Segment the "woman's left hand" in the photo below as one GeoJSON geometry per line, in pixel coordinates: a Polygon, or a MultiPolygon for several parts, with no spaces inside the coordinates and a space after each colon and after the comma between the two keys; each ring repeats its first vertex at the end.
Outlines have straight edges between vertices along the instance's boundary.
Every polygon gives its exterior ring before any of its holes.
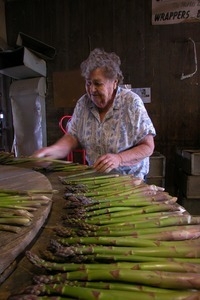
{"type": "Polygon", "coordinates": [[[109,173],[110,171],[119,167],[121,162],[121,158],[119,154],[105,154],[97,159],[93,166],[96,171],[99,172],[109,173]]]}

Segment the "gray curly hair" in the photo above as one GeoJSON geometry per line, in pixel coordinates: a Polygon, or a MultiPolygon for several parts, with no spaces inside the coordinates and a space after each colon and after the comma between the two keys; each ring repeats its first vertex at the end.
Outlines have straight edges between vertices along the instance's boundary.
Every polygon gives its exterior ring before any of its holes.
{"type": "Polygon", "coordinates": [[[108,53],[106,52],[102,49],[97,48],[93,50],[92,50],[89,55],[87,59],[81,63],[80,67],[81,69],[81,74],[85,79],[88,78],[91,72],[98,68],[102,69],[104,72],[105,77],[109,79],[116,79],[118,80],[118,84],[122,84],[123,82],[123,76],[122,72],[120,68],[121,62],[120,58],[114,52],[108,53]]]}

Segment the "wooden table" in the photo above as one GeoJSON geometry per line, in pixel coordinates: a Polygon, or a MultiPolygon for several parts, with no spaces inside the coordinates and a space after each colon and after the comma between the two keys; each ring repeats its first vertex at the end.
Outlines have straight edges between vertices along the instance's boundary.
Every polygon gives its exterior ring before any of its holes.
{"type": "Polygon", "coordinates": [[[31,228],[24,228],[22,233],[20,235],[12,233],[8,233],[0,232],[0,245],[1,249],[0,260],[0,268],[8,273],[13,272],[0,286],[0,299],[5,300],[10,296],[20,291],[28,285],[31,284],[33,275],[40,271],[25,258],[24,254],[26,250],[30,250],[37,254],[41,251],[46,249],[50,240],[54,235],[53,228],[60,219],[65,201],[63,197],[64,193],[64,187],[59,181],[58,177],[62,173],[49,173],[45,176],[38,172],[33,171],[29,169],[18,168],[10,166],[0,166],[0,188],[26,189],[55,189],[59,190],[59,193],[53,195],[52,200],[52,205],[45,206],[38,212],[34,223],[31,228]]]}
{"type": "Polygon", "coordinates": [[[24,255],[26,249],[31,251],[41,257],[41,252],[47,249],[51,239],[56,239],[56,235],[52,229],[58,224],[60,224],[61,216],[65,214],[64,209],[65,201],[67,201],[63,198],[65,190],[65,186],[61,184],[58,177],[66,174],[54,172],[45,174],[46,177],[49,181],[53,189],[60,191],[56,194],[54,194],[52,200],[53,200],[52,207],[51,211],[46,220],[44,224],[36,236],[30,244],[26,248],[22,253],[21,260],[16,259],[16,268],[12,274],[0,285],[0,299],[7,300],[9,296],[22,292],[26,287],[32,284],[32,279],[34,275],[41,274],[41,270],[35,266],[31,264],[28,260],[24,255]]]}

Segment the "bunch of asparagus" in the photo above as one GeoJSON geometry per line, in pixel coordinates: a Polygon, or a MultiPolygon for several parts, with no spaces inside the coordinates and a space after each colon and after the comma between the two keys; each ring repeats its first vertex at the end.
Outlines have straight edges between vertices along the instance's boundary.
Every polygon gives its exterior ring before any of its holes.
{"type": "Polygon", "coordinates": [[[70,174],[77,173],[77,171],[82,172],[86,171],[95,172],[92,170],[86,165],[82,165],[77,163],[69,162],[71,161],[60,160],[49,158],[45,158],[25,157],[15,157],[13,153],[0,151],[0,165],[16,165],[18,166],[32,168],[38,171],[44,171],[42,170],[51,171],[59,171],[70,172],[70,174]]]}
{"type": "Polygon", "coordinates": [[[100,299],[104,300],[121,299],[147,300],[151,299],[168,300],[200,299],[200,217],[192,216],[176,203],[177,199],[171,196],[161,188],[136,181],[132,176],[118,176],[114,175],[89,177],[78,175],[59,178],[66,187],[66,214],[62,216],[61,225],[55,228],[58,237],[50,241],[49,247],[40,257],[30,251],[26,251],[27,258],[35,265],[45,271],[43,275],[34,276],[33,285],[28,287],[19,295],[12,296],[9,300],[30,299],[83,299],[87,300],[100,299]]]}
{"type": "Polygon", "coordinates": [[[33,212],[43,205],[46,205],[50,203],[51,199],[48,194],[54,191],[43,190],[45,191],[37,190],[22,191],[14,190],[10,190],[0,189],[0,231],[8,231],[17,233],[21,230],[22,226],[28,226],[32,223],[34,216],[33,212]]]}

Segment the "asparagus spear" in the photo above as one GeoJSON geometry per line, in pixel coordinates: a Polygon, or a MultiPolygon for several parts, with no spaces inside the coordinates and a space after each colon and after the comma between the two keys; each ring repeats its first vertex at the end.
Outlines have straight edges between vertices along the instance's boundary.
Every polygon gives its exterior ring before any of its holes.
{"type": "Polygon", "coordinates": [[[20,216],[10,216],[12,217],[8,217],[0,218],[0,224],[4,224],[11,225],[11,224],[21,226],[29,226],[31,223],[31,219],[29,218],[24,217],[20,216]]]}
{"type": "MultiPolygon", "coordinates": [[[[94,231],[94,228],[88,230],[84,223],[82,228],[86,230],[80,230],[82,224],[78,223],[77,226],[75,225],[76,229],[70,229],[66,227],[57,227],[56,232],[61,236],[71,236],[69,235],[78,236],[89,236],[96,237],[100,236],[115,237],[129,236],[137,238],[151,239],[158,240],[178,240],[195,239],[200,237],[200,225],[171,226],[159,228],[156,228],[156,230],[152,230],[152,228],[134,229],[127,227],[117,230],[112,228],[106,228],[108,229],[103,231],[99,230],[94,231]]],[[[116,225],[118,226],[118,222],[116,225]]]]}
{"type": "Polygon", "coordinates": [[[107,245],[114,246],[135,247],[150,247],[171,246],[182,247],[188,245],[193,245],[200,246],[200,241],[199,239],[193,240],[176,241],[170,240],[172,241],[158,241],[140,238],[126,237],[128,236],[122,237],[114,237],[100,236],[98,237],[92,236],[90,237],[76,237],[62,238],[58,238],[57,240],[60,244],[68,246],[71,245],[75,244],[90,245],[107,245]]]}
{"type": "MultiPolygon", "coordinates": [[[[135,222],[135,224],[132,224],[132,228],[138,229],[143,228],[156,228],[173,226],[180,225],[184,225],[191,224],[198,225],[200,222],[200,217],[194,217],[183,215],[185,216],[172,215],[174,216],[166,216],[150,220],[140,221],[135,222]]],[[[118,223],[118,218],[113,216],[112,223],[118,223]]],[[[126,213],[128,211],[124,211],[123,210],[122,215],[126,213]]],[[[92,224],[94,220],[95,219],[92,219],[92,224]]],[[[115,215],[117,214],[116,212],[115,215]]]]}
{"type": "Polygon", "coordinates": [[[19,233],[21,230],[22,229],[18,226],[9,225],[1,224],[0,224],[0,231],[6,231],[15,233],[19,233]]]}
{"type": "Polygon", "coordinates": [[[85,254],[108,254],[113,255],[117,254],[124,255],[135,255],[157,257],[187,257],[200,258],[200,247],[197,245],[187,245],[183,247],[173,246],[141,247],[135,247],[131,248],[131,247],[102,246],[90,245],[86,246],[84,245],[64,247],[55,240],[51,240],[51,247],[56,251],[56,255],[63,256],[61,257],[66,257],[85,254]]]}
{"type": "Polygon", "coordinates": [[[105,263],[100,263],[102,264],[96,263],[87,264],[69,263],[58,263],[47,261],[38,257],[37,255],[27,251],[26,254],[27,258],[35,265],[40,268],[44,268],[50,271],[54,270],[61,272],[66,272],[84,270],[111,270],[122,269],[133,270],[166,271],[175,272],[200,273],[200,263],[196,263],[198,264],[186,262],[166,261],[156,262],[156,260],[151,262],[139,262],[135,263],[129,262],[105,263]]]}
{"type": "Polygon", "coordinates": [[[153,292],[166,293],[174,292],[174,290],[161,288],[153,287],[142,285],[131,284],[127,283],[113,282],[103,282],[83,281],[73,281],[65,280],[66,274],[67,273],[59,273],[55,275],[35,275],[33,279],[36,284],[48,284],[57,283],[61,284],[62,282],[67,286],[74,286],[85,287],[102,289],[109,290],[133,291],[153,292]]]}
{"type": "MultiPolygon", "coordinates": [[[[199,297],[200,293],[199,291],[176,291],[165,293],[157,291],[156,292],[140,291],[112,290],[82,287],[65,285],[66,284],[41,284],[28,287],[24,292],[37,295],[52,295],[69,296],[76,297],[76,299],[95,300],[99,299],[104,300],[119,300],[123,299],[129,300],[138,299],[147,300],[151,299],[160,300],[178,300],[189,299],[189,297],[199,297]]],[[[158,281],[163,274],[156,275],[153,278],[149,277],[146,279],[151,279],[155,286],[159,285],[158,281]]],[[[91,274],[87,274],[87,278],[92,276],[97,278],[104,277],[102,274],[97,277],[97,271],[93,272],[91,270],[91,274]]],[[[69,273],[69,277],[81,277],[84,275],[80,272],[72,272],[75,274],[69,273]]],[[[182,279],[177,279],[170,285],[177,286],[179,282],[182,284],[182,279]]],[[[117,282],[116,278],[116,274],[105,274],[105,277],[113,278],[113,276],[117,282]]],[[[123,275],[123,270],[117,274],[117,277],[119,277],[126,279],[123,275]]],[[[166,275],[166,279],[169,283],[165,285],[169,285],[172,283],[172,279],[166,275]]],[[[188,280],[192,279],[195,281],[196,278],[193,278],[191,274],[189,277],[188,275],[188,280]]],[[[160,285],[162,285],[165,280],[162,277],[160,285]]],[[[128,282],[133,282],[136,276],[134,275],[131,281],[128,282]]],[[[155,275],[154,271],[149,273],[154,273],[155,275]]],[[[150,276],[153,274],[147,274],[150,276]]],[[[192,286],[189,283],[188,286],[192,286]]],[[[132,274],[127,274],[130,276],[132,274]]]]}
{"type": "MultiPolygon", "coordinates": [[[[147,214],[153,212],[172,211],[177,211],[177,207],[176,207],[173,205],[161,203],[157,204],[154,204],[139,208],[134,208],[134,209],[129,211],[121,212],[121,219],[125,216],[132,216],[138,214],[147,214]]],[[[119,214],[117,218],[112,217],[113,214],[108,214],[103,217],[94,217],[91,219],[86,219],[86,221],[90,224],[104,225],[106,224],[117,223],[117,222],[120,218],[119,214]]]]}

